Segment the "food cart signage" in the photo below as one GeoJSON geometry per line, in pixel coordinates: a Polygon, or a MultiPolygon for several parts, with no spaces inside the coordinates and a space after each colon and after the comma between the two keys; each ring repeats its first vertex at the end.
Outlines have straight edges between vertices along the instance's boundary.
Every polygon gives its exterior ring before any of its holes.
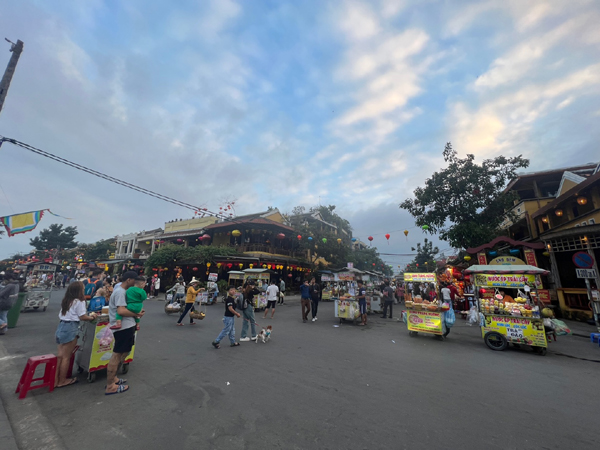
{"type": "Polygon", "coordinates": [[[332,281],[332,277],[328,275],[321,275],[321,281],[325,281],[327,282],[332,281]]]}
{"type": "Polygon", "coordinates": [[[475,285],[479,286],[496,287],[519,288],[524,287],[526,281],[530,285],[534,285],[537,287],[541,287],[537,280],[535,275],[531,274],[475,274],[475,285]]]}
{"type": "Polygon", "coordinates": [[[270,276],[270,274],[268,273],[254,273],[252,274],[245,274],[244,279],[254,279],[265,280],[269,280],[270,276]]]}
{"type": "MultiPolygon", "coordinates": [[[[111,357],[114,343],[114,340],[108,345],[102,345],[100,341],[100,337],[103,331],[110,324],[107,322],[100,322],[96,324],[95,330],[95,334],[92,346],[89,365],[89,373],[94,372],[106,368],[111,357]]],[[[123,362],[128,363],[133,360],[135,348],[135,343],[130,353],[123,362]]]]}
{"type": "Polygon", "coordinates": [[[240,279],[240,280],[244,279],[244,274],[231,274],[230,272],[229,277],[229,279],[234,280],[240,279]]]}
{"type": "Polygon", "coordinates": [[[40,264],[34,266],[34,271],[53,271],[55,270],[55,266],[51,265],[40,264]]]}
{"type": "Polygon", "coordinates": [[[410,281],[415,282],[436,282],[436,277],[435,273],[404,273],[404,281],[406,282],[410,281]]]}
{"type": "Polygon", "coordinates": [[[209,273],[208,278],[209,281],[216,282],[218,278],[218,274],[216,273],[209,273]]]}
{"type": "Polygon", "coordinates": [[[522,259],[511,256],[499,256],[490,261],[489,265],[525,265],[525,263],[522,259]]]}
{"type": "Polygon", "coordinates": [[[431,333],[439,335],[443,335],[442,322],[442,313],[438,312],[420,311],[407,311],[407,324],[410,331],[431,333]]]}
{"type": "Polygon", "coordinates": [[[547,347],[547,343],[542,320],[534,320],[526,318],[521,318],[506,316],[496,316],[490,315],[485,317],[485,325],[482,329],[482,337],[489,332],[497,332],[505,336],[508,341],[514,343],[518,343],[535,346],[547,347]]]}
{"type": "Polygon", "coordinates": [[[348,272],[337,273],[337,277],[339,281],[352,281],[354,280],[354,276],[352,273],[348,272]]]}
{"type": "Polygon", "coordinates": [[[340,300],[336,302],[336,309],[337,315],[336,317],[353,320],[360,315],[359,306],[357,301],[340,300]]]}

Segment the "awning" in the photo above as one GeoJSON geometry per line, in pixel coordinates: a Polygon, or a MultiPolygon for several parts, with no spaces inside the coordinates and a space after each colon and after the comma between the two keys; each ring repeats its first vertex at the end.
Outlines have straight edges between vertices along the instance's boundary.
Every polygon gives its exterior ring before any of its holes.
{"type": "Polygon", "coordinates": [[[97,261],[96,264],[103,264],[108,265],[120,263],[126,262],[128,260],[110,260],[106,261],[97,261]]]}
{"type": "Polygon", "coordinates": [[[464,271],[464,273],[469,274],[483,273],[490,274],[519,274],[548,275],[549,271],[530,265],[500,265],[496,266],[490,265],[473,265],[464,271]]]}

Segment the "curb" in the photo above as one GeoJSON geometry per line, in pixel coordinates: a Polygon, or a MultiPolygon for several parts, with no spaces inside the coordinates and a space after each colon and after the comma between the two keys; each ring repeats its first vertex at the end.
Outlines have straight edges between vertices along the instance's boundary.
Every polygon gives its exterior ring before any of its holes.
{"type": "Polygon", "coordinates": [[[0,442],[2,442],[2,446],[3,450],[18,450],[13,430],[10,424],[2,399],[0,397],[0,442]]]}

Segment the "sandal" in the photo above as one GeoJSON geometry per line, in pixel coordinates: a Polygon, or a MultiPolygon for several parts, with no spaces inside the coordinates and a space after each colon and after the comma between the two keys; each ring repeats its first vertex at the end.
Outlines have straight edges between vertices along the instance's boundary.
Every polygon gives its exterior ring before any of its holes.
{"type": "Polygon", "coordinates": [[[235,343],[230,345],[230,347],[235,347],[240,346],[240,343],[238,342],[235,343]]]}
{"type": "Polygon", "coordinates": [[[78,379],[74,378],[72,378],[69,383],[66,384],[61,386],[56,386],[56,388],[61,388],[73,385],[78,383],[79,381],[78,379]]]}
{"type": "Polygon", "coordinates": [[[175,325],[180,326],[184,326],[184,324],[182,323],[178,323],[175,325]]]}
{"type": "Polygon", "coordinates": [[[111,395],[123,393],[129,390],[129,388],[128,386],[120,385],[116,388],[118,389],[114,392],[105,392],[105,395],[111,395]]]}
{"type": "Polygon", "coordinates": [[[214,348],[219,349],[220,347],[219,343],[218,343],[215,341],[212,342],[213,347],[216,347],[214,348]]]}

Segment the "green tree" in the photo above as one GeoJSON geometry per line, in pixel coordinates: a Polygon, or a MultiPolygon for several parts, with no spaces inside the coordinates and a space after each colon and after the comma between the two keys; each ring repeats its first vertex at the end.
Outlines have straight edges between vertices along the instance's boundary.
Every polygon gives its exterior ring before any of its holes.
{"type": "Polygon", "coordinates": [[[78,243],[74,240],[78,233],[77,228],[72,226],[67,227],[63,229],[63,224],[52,224],[46,229],[42,230],[38,236],[30,240],[30,245],[39,251],[55,249],[67,249],[76,247],[78,243]]]}
{"type": "Polygon", "coordinates": [[[212,262],[216,256],[234,256],[238,253],[235,248],[223,246],[208,246],[186,247],[179,245],[174,245],[170,244],[162,247],[153,253],[146,261],[144,265],[146,273],[149,277],[152,273],[152,268],[161,267],[166,267],[171,269],[180,264],[204,264],[208,262],[212,262]]]}
{"type": "Polygon", "coordinates": [[[425,238],[423,244],[417,242],[416,248],[412,246],[411,250],[417,252],[417,255],[404,271],[407,272],[434,272],[436,268],[435,258],[439,251],[438,246],[434,247],[431,241],[425,238]]]}
{"type": "Polygon", "coordinates": [[[515,178],[518,169],[528,167],[530,161],[520,156],[508,158],[503,156],[484,160],[481,165],[476,164],[474,155],[469,154],[464,158],[459,158],[456,151],[452,149],[451,143],[447,143],[443,153],[444,160],[447,164],[446,168],[434,173],[425,183],[425,187],[418,187],[414,192],[415,199],[405,199],[398,207],[408,211],[415,219],[418,226],[427,226],[430,233],[439,233],[441,239],[448,241],[450,245],[456,248],[465,248],[477,246],[490,241],[501,233],[499,226],[507,215],[511,216],[510,212],[517,194],[503,191],[509,181],[515,178]]]}
{"type": "Polygon", "coordinates": [[[84,255],[84,259],[87,261],[93,260],[104,259],[108,258],[109,254],[114,250],[114,239],[107,239],[105,240],[100,240],[95,243],[91,244],[86,244],[80,245],[80,249],[81,249],[84,255]]]}

